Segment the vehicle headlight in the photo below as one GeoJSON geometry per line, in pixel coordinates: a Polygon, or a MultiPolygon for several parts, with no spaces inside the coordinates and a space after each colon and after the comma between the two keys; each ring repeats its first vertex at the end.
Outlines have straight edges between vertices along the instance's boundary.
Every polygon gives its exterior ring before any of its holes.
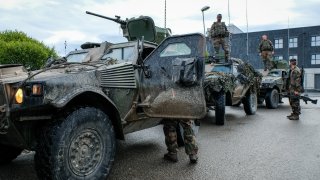
{"type": "Polygon", "coordinates": [[[16,92],[15,97],[16,103],[21,104],[23,101],[23,91],[20,87],[16,92]]]}

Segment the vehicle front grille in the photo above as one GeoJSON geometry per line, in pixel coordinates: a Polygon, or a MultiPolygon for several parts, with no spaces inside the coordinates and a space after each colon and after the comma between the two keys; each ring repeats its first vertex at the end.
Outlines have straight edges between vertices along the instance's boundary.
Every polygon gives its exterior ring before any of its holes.
{"type": "Polygon", "coordinates": [[[112,67],[110,67],[107,69],[101,71],[101,86],[103,87],[122,88],[135,88],[137,87],[135,77],[134,68],[132,64],[126,64],[122,66],[112,67]]]}

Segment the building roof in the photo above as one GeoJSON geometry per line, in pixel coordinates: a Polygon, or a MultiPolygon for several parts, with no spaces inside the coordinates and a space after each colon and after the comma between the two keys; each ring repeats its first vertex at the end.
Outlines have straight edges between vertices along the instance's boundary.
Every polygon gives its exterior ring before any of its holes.
{"type": "Polygon", "coordinates": [[[233,24],[231,24],[227,26],[229,32],[233,34],[237,34],[244,33],[242,30],[233,24]]]}

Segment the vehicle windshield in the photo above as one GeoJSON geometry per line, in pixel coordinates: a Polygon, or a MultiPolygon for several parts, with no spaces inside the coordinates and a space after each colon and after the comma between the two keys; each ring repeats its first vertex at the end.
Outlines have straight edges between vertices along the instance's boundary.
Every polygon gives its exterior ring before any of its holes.
{"type": "Polygon", "coordinates": [[[81,53],[69,54],[66,58],[68,63],[69,62],[76,62],[80,63],[84,62],[85,57],[87,56],[88,52],[83,52],[81,53]]]}
{"type": "Polygon", "coordinates": [[[231,67],[229,66],[221,66],[217,65],[219,66],[214,66],[211,71],[212,72],[218,72],[231,73],[231,67]]]}
{"type": "Polygon", "coordinates": [[[179,56],[186,55],[190,55],[191,53],[191,49],[184,43],[174,43],[169,45],[160,53],[160,57],[179,56]]]}
{"type": "Polygon", "coordinates": [[[278,71],[272,71],[268,73],[268,76],[279,77],[281,76],[280,72],[278,71]]]}
{"type": "Polygon", "coordinates": [[[127,62],[129,61],[133,61],[134,59],[134,46],[129,46],[131,47],[118,48],[112,49],[108,51],[107,52],[107,53],[103,55],[102,60],[109,60],[111,59],[121,61],[127,62]]]}

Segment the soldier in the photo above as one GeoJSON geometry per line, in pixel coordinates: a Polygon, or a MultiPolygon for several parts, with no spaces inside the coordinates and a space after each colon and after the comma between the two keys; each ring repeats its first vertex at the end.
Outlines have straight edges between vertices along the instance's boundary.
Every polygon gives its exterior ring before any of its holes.
{"type": "Polygon", "coordinates": [[[225,62],[229,63],[229,51],[228,42],[224,39],[227,37],[229,37],[229,32],[225,24],[225,22],[221,22],[222,18],[222,16],[223,15],[219,14],[217,16],[217,22],[214,22],[211,27],[210,31],[211,39],[212,40],[215,51],[215,55],[217,56],[219,54],[220,46],[221,45],[225,53],[225,62]]]}
{"type": "Polygon", "coordinates": [[[289,100],[292,111],[291,115],[288,115],[287,118],[291,120],[299,120],[299,115],[301,114],[300,101],[299,97],[296,97],[300,95],[302,89],[301,82],[301,73],[300,69],[296,66],[296,59],[290,59],[290,69],[289,74],[290,72],[289,83],[289,92],[288,90],[290,96],[289,100]]]}
{"type": "Polygon", "coordinates": [[[274,49],[273,45],[271,41],[267,39],[267,35],[263,35],[262,38],[262,39],[259,45],[259,54],[262,58],[264,65],[264,71],[271,70],[273,65],[272,64],[272,56],[274,53],[274,49]]]}
{"type": "Polygon", "coordinates": [[[184,136],[185,150],[186,154],[189,155],[190,161],[193,164],[197,162],[198,158],[197,154],[198,150],[198,145],[197,147],[195,136],[191,124],[192,126],[192,120],[163,120],[163,125],[164,123],[163,129],[165,136],[165,142],[167,147],[168,153],[164,154],[164,159],[169,161],[176,162],[178,161],[177,152],[178,151],[177,136],[176,128],[179,124],[180,123],[183,128],[184,132],[184,136]]]}

